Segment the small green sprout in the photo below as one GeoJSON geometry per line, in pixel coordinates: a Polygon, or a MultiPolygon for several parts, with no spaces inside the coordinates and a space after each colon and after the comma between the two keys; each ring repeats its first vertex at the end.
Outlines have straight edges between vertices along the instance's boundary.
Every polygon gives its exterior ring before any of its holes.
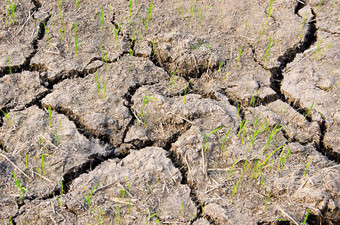
{"type": "Polygon", "coordinates": [[[255,96],[259,91],[260,90],[256,91],[252,96],[249,104],[249,107],[255,107],[255,96]]]}
{"type": "Polygon", "coordinates": [[[304,178],[310,165],[311,161],[311,158],[307,163],[304,171],[303,178],[304,178]]]}
{"type": "Polygon", "coordinates": [[[1,110],[4,115],[9,126],[12,127],[11,120],[9,116],[9,113],[7,109],[6,108],[6,112],[5,112],[2,110],[1,110]]]}
{"type": "Polygon", "coordinates": [[[120,196],[123,200],[123,207],[125,203],[125,189],[123,188],[121,188],[120,192],[120,196]]]}
{"type": "MultiPolygon", "coordinates": [[[[303,223],[302,221],[301,225],[305,225],[307,221],[309,215],[310,209],[308,209],[305,217],[303,223]]],[[[320,2],[320,4],[321,4],[321,3],[320,2]]]]}
{"type": "Polygon", "coordinates": [[[11,68],[10,58],[8,55],[8,63],[10,75],[13,76],[11,68]]]}
{"type": "Polygon", "coordinates": [[[48,110],[49,116],[50,127],[52,127],[52,111],[51,106],[48,106],[48,110]]]}
{"type": "MultiPolygon", "coordinates": [[[[13,24],[17,23],[16,22],[16,18],[17,19],[15,14],[15,10],[17,5],[17,3],[11,4],[13,3],[8,0],[7,1],[7,2],[9,5],[10,10],[11,12],[11,16],[13,24]]],[[[7,14],[9,15],[7,7],[6,6],[7,14]]]]}
{"type": "Polygon", "coordinates": [[[26,190],[27,192],[27,189],[23,187],[22,186],[14,171],[12,169],[12,174],[14,178],[16,187],[20,194],[20,198],[24,198],[24,194],[26,190]]]}
{"type": "Polygon", "coordinates": [[[190,29],[192,26],[193,17],[194,9],[194,5],[196,2],[196,0],[194,0],[190,7],[190,29]]]}
{"type": "Polygon", "coordinates": [[[270,48],[276,43],[280,41],[281,40],[277,40],[272,43],[272,36],[271,34],[268,45],[267,46],[266,50],[264,54],[263,61],[265,62],[265,66],[266,64],[270,54],[270,48]]]}
{"type": "Polygon", "coordinates": [[[61,202],[59,198],[57,198],[58,203],[60,208],[60,211],[63,212],[63,207],[61,202]]]}
{"type": "Polygon", "coordinates": [[[177,71],[177,68],[171,76],[170,81],[170,92],[172,92],[173,85],[174,85],[177,79],[176,77],[175,79],[175,75],[177,71]]]}
{"type": "Polygon", "coordinates": [[[237,105],[236,103],[237,109],[237,118],[241,117],[240,116],[240,109],[241,111],[240,107],[240,104],[237,100],[237,105]]]}
{"type": "MultiPolygon", "coordinates": [[[[278,128],[279,125],[277,124],[276,123],[273,129],[272,129],[269,135],[265,146],[263,152],[265,152],[269,145],[274,135],[284,127],[282,126],[278,128]]],[[[268,126],[267,124],[267,129],[269,129],[268,126]]]]}
{"type": "Polygon", "coordinates": [[[266,198],[264,208],[264,212],[268,211],[267,210],[270,206],[267,207],[268,201],[269,203],[270,196],[269,192],[266,198]]]}
{"type": "Polygon", "coordinates": [[[60,181],[61,189],[61,195],[65,194],[64,193],[64,189],[63,180],[60,181]]]}
{"type": "Polygon", "coordinates": [[[155,56],[155,42],[153,40],[152,43],[153,56],[155,56]]]}
{"type": "Polygon", "coordinates": [[[185,217],[184,204],[182,201],[181,206],[182,204],[182,209],[183,217],[185,217]]]}
{"type": "Polygon", "coordinates": [[[42,169],[43,174],[46,175],[45,170],[45,156],[50,156],[51,158],[51,155],[47,154],[46,155],[45,153],[41,155],[42,169]]]}
{"type": "Polygon", "coordinates": [[[105,19],[104,10],[104,6],[102,6],[102,13],[100,14],[98,13],[97,15],[100,17],[102,25],[102,29],[103,35],[105,34],[105,30],[104,17],[105,19]]]}
{"type": "Polygon", "coordinates": [[[248,169],[248,167],[246,170],[247,160],[245,160],[244,165],[243,165],[241,174],[238,181],[236,182],[232,191],[230,203],[232,202],[233,197],[236,193],[239,185],[244,174],[248,169]]]}
{"type": "Polygon", "coordinates": [[[12,218],[9,218],[9,224],[12,225],[13,225],[13,223],[12,218]]]}
{"type": "Polygon", "coordinates": [[[258,171],[258,172],[256,176],[256,179],[262,171],[262,169],[268,161],[271,156],[277,151],[282,148],[285,148],[286,145],[284,145],[286,144],[282,145],[277,148],[273,151],[272,152],[272,153],[268,155],[264,162],[263,162],[256,167],[255,170],[258,171]]]}
{"type": "Polygon", "coordinates": [[[254,146],[255,142],[255,140],[256,136],[265,131],[267,128],[264,127],[265,123],[265,122],[263,119],[261,125],[258,127],[257,128],[258,124],[258,119],[257,117],[254,123],[253,122],[254,131],[253,136],[252,136],[250,145],[248,151],[250,150],[251,146],[254,146]]]}
{"type": "Polygon", "coordinates": [[[242,133],[241,139],[241,143],[242,145],[244,141],[245,131],[246,133],[245,126],[247,122],[246,120],[242,120],[240,126],[238,134],[237,138],[238,136],[238,139],[241,133],[242,133]]]}
{"type": "Polygon", "coordinates": [[[28,169],[28,159],[27,152],[25,152],[25,161],[26,169],[28,169]]]}
{"type": "Polygon", "coordinates": [[[222,141],[221,152],[221,154],[224,148],[225,148],[225,144],[227,137],[228,137],[231,130],[231,127],[230,127],[223,139],[222,141]]]}
{"type": "Polygon", "coordinates": [[[213,130],[208,134],[205,132],[200,132],[200,133],[203,137],[203,141],[202,148],[204,151],[205,153],[207,149],[208,138],[209,136],[223,128],[225,126],[221,126],[213,130]]]}
{"type": "Polygon", "coordinates": [[[58,134],[60,129],[61,123],[63,121],[60,121],[56,132],[54,132],[56,140],[56,144],[58,147],[59,143],[59,138],[58,134]]]}
{"type": "Polygon", "coordinates": [[[155,98],[150,96],[150,95],[147,94],[147,91],[145,91],[145,95],[143,99],[142,112],[142,116],[144,119],[144,125],[146,124],[147,112],[145,111],[145,107],[147,103],[149,100],[150,99],[157,101],[159,100],[155,98]]]}
{"type": "Polygon", "coordinates": [[[77,33],[78,23],[78,19],[74,25],[74,34],[75,42],[74,40],[75,46],[75,51],[76,57],[78,60],[78,42],[77,33]]]}
{"type": "MultiPolygon", "coordinates": [[[[147,225],[149,221],[150,221],[152,217],[156,216],[156,215],[160,213],[155,213],[151,215],[150,215],[147,220],[146,223],[146,225],[147,225]]],[[[148,212],[148,214],[149,214],[149,213],[148,212]]]]}
{"type": "Polygon", "coordinates": [[[217,72],[220,72],[222,67],[223,67],[224,63],[224,62],[223,60],[220,64],[217,72]]]}
{"type": "Polygon", "coordinates": [[[79,5],[79,0],[75,0],[75,4],[77,8],[79,5]]]}
{"type": "Polygon", "coordinates": [[[52,13],[50,19],[51,21],[49,26],[46,26],[44,19],[42,22],[44,26],[45,30],[45,32],[49,45],[51,46],[49,35],[50,27],[52,26],[53,22],[53,15],[52,13]]]}
{"type": "Polygon", "coordinates": [[[303,19],[303,20],[302,24],[300,28],[300,33],[298,38],[301,39],[302,37],[302,30],[306,23],[307,19],[307,12],[305,12],[303,19]]]}
{"type": "Polygon", "coordinates": [[[121,225],[122,224],[121,215],[121,208],[122,207],[118,206],[118,212],[116,216],[118,224],[121,225]]]}
{"type": "Polygon", "coordinates": [[[258,167],[257,166],[259,159],[255,159],[254,167],[253,168],[251,178],[252,180],[255,176],[255,173],[258,167]]]}
{"type": "Polygon", "coordinates": [[[239,51],[237,60],[236,69],[239,64],[241,56],[244,46],[242,45],[239,51]]]}
{"type": "Polygon", "coordinates": [[[118,35],[122,25],[123,21],[121,21],[117,29],[115,25],[114,28],[114,32],[116,43],[116,49],[118,52],[118,35]]]}
{"type": "Polygon", "coordinates": [[[151,17],[153,5],[153,0],[151,0],[150,3],[148,11],[148,17],[146,21],[145,22],[145,27],[148,32],[148,24],[151,17]]]}
{"type": "Polygon", "coordinates": [[[228,77],[231,73],[230,71],[227,71],[223,80],[222,83],[225,83],[228,77]]]}
{"type": "Polygon", "coordinates": [[[89,211],[91,211],[91,208],[90,199],[95,191],[99,183],[99,181],[98,181],[91,191],[90,193],[86,192],[86,197],[84,197],[89,207],[89,211]]]}
{"type": "Polygon", "coordinates": [[[199,19],[200,17],[199,21],[200,27],[202,25],[203,17],[203,10],[201,7],[200,11],[200,15],[199,19]]]}
{"type": "Polygon", "coordinates": [[[267,17],[264,25],[262,30],[260,34],[259,41],[262,36],[265,30],[270,17],[273,11],[273,1],[275,0],[270,0],[270,1],[267,12],[267,17]]]}
{"type": "Polygon", "coordinates": [[[314,100],[313,102],[307,113],[306,113],[304,117],[306,120],[307,115],[308,117],[309,115],[310,114],[312,109],[314,105],[314,100]]]}

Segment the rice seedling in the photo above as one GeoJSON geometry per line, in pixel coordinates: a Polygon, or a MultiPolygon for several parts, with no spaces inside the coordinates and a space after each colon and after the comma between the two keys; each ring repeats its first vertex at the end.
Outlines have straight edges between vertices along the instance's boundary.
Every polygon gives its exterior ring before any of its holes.
{"type": "Polygon", "coordinates": [[[268,59],[270,54],[270,48],[276,43],[280,41],[281,40],[277,40],[272,43],[272,36],[271,34],[268,45],[267,46],[266,50],[264,54],[263,61],[265,62],[264,65],[266,65],[268,59]]]}
{"type": "MultiPolygon", "coordinates": [[[[265,173],[261,178],[260,187],[261,187],[260,190],[262,190],[266,177],[265,173]]],[[[258,173],[260,174],[263,172],[261,171],[258,173]]]]}
{"type": "Polygon", "coordinates": [[[153,6],[153,0],[151,0],[150,3],[148,11],[148,17],[146,21],[145,22],[145,26],[147,32],[148,30],[148,24],[151,17],[153,6]]]}
{"type": "Polygon", "coordinates": [[[56,142],[56,146],[60,145],[59,144],[59,138],[58,134],[60,129],[61,123],[63,121],[60,121],[56,132],[54,132],[56,142]]]}
{"type": "Polygon", "coordinates": [[[267,17],[264,25],[259,37],[259,41],[260,40],[262,36],[265,31],[267,25],[270,17],[273,11],[273,1],[275,0],[270,0],[267,12],[267,17]]]}
{"type": "MultiPolygon", "coordinates": [[[[15,12],[17,4],[18,3],[14,3],[14,5],[11,1],[7,0],[7,2],[9,6],[11,13],[10,12],[10,17],[12,20],[13,24],[15,24],[17,19],[16,16],[15,12]]],[[[6,6],[7,14],[9,15],[7,7],[6,6]]]]}
{"type": "Polygon", "coordinates": [[[48,106],[48,110],[49,116],[50,127],[52,127],[52,111],[51,106],[48,106]]]}
{"type": "Polygon", "coordinates": [[[11,68],[10,58],[8,55],[8,64],[10,75],[13,76],[11,68]]]}
{"type": "Polygon", "coordinates": [[[321,5],[323,1],[324,0],[320,0],[318,7],[318,9],[321,5]]]}
{"type": "Polygon", "coordinates": [[[47,154],[43,153],[41,156],[42,167],[42,171],[44,175],[46,175],[45,170],[45,156],[49,156],[52,157],[52,155],[47,154]]]}
{"type": "Polygon", "coordinates": [[[25,154],[25,164],[27,170],[28,168],[28,159],[27,152],[25,152],[24,156],[25,154]]]}
{"type": "Polygon", "coordinates": [[[60,182],[61,188],[61,195],[65,194],[64,193],[64,187],[62,179],[60,182]]]}
{"type": "Polygon", "coordinates": [[[229,174],[227,178],[227,182],[228,181],[232,174],[236,172],[235,171],[234,168],[236,164],[241,160],[237,159],[233,164],[231,168],[229,170],[229,174]]]}
{"type": "Polygon", "coordinates": [[[151,215],[148,213],[146,213],[150,215],[149,216],[146,222],[146,225],[148,224],[148,223],[151,219],[152,218],[156,216],[156,215],[160,213],[157,213],[159,212],[155,213],[151,215]]]}
{"type": "Polygon", "coordinates": [[[61,28],[59,28],[59,32],[62,42],[63,40],[63,32],[61,28]]]}
{"type": "Polygon", "coordinates": [[[300,28],[300,33],[298,39],[301,39],[302,37],[302,30],[306,23],[307,19],[307,12],[305,12],[303,19],[302,24],[300,28]]]}
{"type": "Polygon", "coordinates": [[[62,211],[63,213],[63,207],[61,202],[59,198],[57,198],[57,201],[59,205],[61,213],[62,211]]]}
{"type": "Polygon", "coordinates": [[[53,22],[53,15],[52,13],[50,19],[51,21],[49,26],[46,26],[44,19],[42,22],[45,30],[45,34],[47,38],[49,45],[50,47],[51,45],[49,35],[50,27],[52,26],[53,22]]]}
{"type": "MultiPolygon", "coordinates": [[[[271,130],[269,135],[265,146],[263,152],[265,152],[269,145],[274,135],[284,127],[282,126],[278,128],[278,126],[280,125],[276,124],[275,125],[272,130],[271,130]]],[[[269,130],[268,124],[267,125],[266,124],[267,128],[265,128],[269,130]]]]}
{"type": "Polygon", "coordinates": [[[123,21],[121,21],[117,29],[115,25],[114,28],[114,32],[116,43],[116,49],[118,52],[118,35],[121,28],[122,24],[123,21]]]}
{"type": "Polygon", "coordinates": [[[123,188],[121,188],[119,196],[122,198],[123,202],[123,207],[125,203],[125,189],[123,188]]]}
{"type": "Polygon", "coordinates": [[[185,217],[184,204],[183,202],[181,203],[182,207],[182,211],[183,217],[185,217]]]}
{"type": "Polygon", "coordinates": [[[208,134],[205,132],[199,132],[203,137],[203,141],[202,148],[204,151],[205,153],[207,149],[207,145],[209,136],[218,131],[222,129],[225,126],[221,126],[213,130],[209,133],[208,134]]]}
{"type": "Polygon", "coordinates": [[[303,178],[304,178],[306,174],[311,162],[311,157],[310,159],[307,163],[303,174],[303,178]]]}
{"type": "Polygon", "coordinates": [[[79,5],[79,0],[75,0],[75,4],[77,8],[79,5]]]}
{"type": "Polygon", "coordinates": [[[99,183],[99,181],[98,181],[89,194],[86,190],[86,197],[84,197],[89,207],[89,211],[91,211],[91,207],[90,200],[99,183]]]}
{"type": "Polygon", "coordinates": [[[121,214],[121,208],[122,207],[118,206],[118,212],[116,216],[117,221],[119,225],[123,224],[122,223],[121,214]]]}
{"type": "Polygon", "coordinates": [[[147,103],[149,100],[150,99],[157,101],[159,100],[147,94],[147,91],[145,91],[145,95],[143,99],[142,110],[142,116],[144,119],[144,127],[146,123],[147,113],[145,110],[145,107],[147,103]]]}
{"type": "Polygon", "coordinates": [[[203,17],[203,10],[201,6],[200,10],[200,14],[199,21],[200,27],[202,25],[203,17]]]}
{"type": "Polygon", "coordinates": [[[16,186],[18,191],[19,191],[20,194],[20,198],[24,198],[25,191],[27,191],[27,189],[23,187],[22,186],[14,171],[12,170],[11,169],[12,173],[15,183],[16,186]]]}
{"type": "Polygon", "coordinates": [[[62,7],[64,0],[57,0],[58,7],[59,11],[59,18],[62,19],[62,7]]]}
{"type": "Polygon", "coordinates": [[[185,104],[188,90],[188,88],[190,84],[191,80],[189,80],[186,87],[185,86],[184,95],[184,104],[185,104]]]}
{"type": "Polygon", "coordinates": [[[75,42],[74,40],[75,46],[75,52],[77,60],[78,58],[78,42],[77,33],[78,23],[78,19],[74,25],[74,36],[75,40],[74,38],[75,42]]]}
{"type": "Polygon", "coordinates": [[[12,218],[9,218],[9,224],[12,225],[13,225],[13,223],[12,218]]]}
{"type": "Polygon", "coordinates": [[[304,115],[305,120],[308,115],[309,117],[309,113],[310,114],[312,109],[314,105],[314,100],[313,102],[307,113],[304,115]]]}
{"type": "Polygon", "coordinates": [[[220,72],[222,67],[224,64],[224,59],[220,64],[218,69],[217,72],[220,72]]]}
{"type": "Polygon", "coordinates": [[[129,214],[131,207],[131,200],[129,198],[128,205],[128,214],[129,214]]]}
{"type": "Polygon", "coordinates": [[[194,5],[196,2],[196,0],[194,0],[190,7],[190,29],[192,26],[193,17],[194,9],[194,5]]]}
{"type": "Polygon", "coordinates": [[[270,153],[262,163],[256,166],[255,171],[259,172],[257,173],[256,178],[257,178],[262,171],[263,168],[268,161],[271,156],[277,151],[282,148],[284,149],[286,145],[284,145],[286,144],[282,145],[277,148],[270,153]]]}
{"type": "Polygon", "coordinates": [[[221,152],[221,154],[224,148],[225,148],[225,144],[227,137],[228,137],[231,130],[231,127],[230,127],[223,139],[222,141],[221,152]]]}
{"type": "Polygon", "coordinates": [[[6,108],[6,112],[5,113],[2,109],[1,111],[4,115],[7,122],[10,127],[12,127],[11,121],[8,110],[6,108]]]}
{"type": "Polygon", "coordinates": [[[41,150],[43,151],[44,145],[43,147],[44,140],[44,136],[43,134],[38,142],[40,145],[41,150]]]}
{"type": "Polygon", "coordinates": [[[267,128],[264,127],[265,123],[265,121],[263,118],[261,125],[258,127],[257,128],[258,124],[258,119],[257,117],[254,123],[253,122],[254,132],[251,138],[251,142],[248,149],[248,152],[253,145],[254,147],[256,136],[265,131],[267,128]]]}
{"type": "Polygon", "coordinates": [[[236,103],[237,109],[237,118],[241,117],[240,116],[240,104],[237,100],[237,105],[236,103]]]}
{"type": "Polygon", "coordinates": [[[142,48],[143,36],[142,30],[140,30],[140,48],[142,48]]]}
{"type": "Polygon", "coordinates": [[[246,170],[247,160],[245,160],[244,165],[243,165],[241,174],[237,182],[236,182],[232,191],[230,203],[232,202],[233,197],[236,193],[239,185],[244,174],[248,169],[248,167],[246,170]]]}
{"type": "Polygon", "coordinates": [[[244,46],[242,45],[239,51],[237,60],[236,69],[238,67],[240,60],[241,56],[244,46]]]}
{"type": "MultiPolygon", "coordinates": [[[[259,90],[255,92],[252,96],[250,100],[249,107],[255,107],[255,96],[259,91],[259,90]]],[[[250,111],[250,108],[249,109],[250,111]]]]}
{"type": "Polygon", "coordinates": [[[255,159],[255,161],[254,166],[252,170],[251,179],[253,179],[254,178],[257,166],[259,160],[257,159],[255,159]]]}
{"type": "Polygon", "coordinates": [[[286,160],[291,153],[290,148],[288,148],[288,150],[285,156],[286,157],[283,157],[284,149],[285,149],[284,147],[280,154],[279,163],[278,161],[278,166],[277,170],[280,170],[281,167],[281,172],[285,164],[286,160]]]}
{"type": "Polygon", "coordinates": [[[153,52],[153,56],[155,56],[155,43],[156,42],[152,41],[152,46],[153,52]]]}
{"type": "Polygon", "coordinates": [[[305,225],[307,221],[309,215],[310,209],[308,209],[306,214],[304,218],[304,220],[301,224],[301,225],[305,225]]]}
{"type": "Polygon", "coordinates": [[[170,92],[172,92],[172,89],[177,79],[176,77],[175,79],[175,75],[177,71],[177,69],[176,69],[171,76],[170,81],[170,92]]]}
{"type": "Polygon", "coordinates": [[[238,136],[238,139],[241,133],[242,133],[241,139],[241,143],[242,145],[244,141],[245,131],[246,133],[245,126],[247,122],[246,120],[242,120],[240,126],[238,134],[237,138],[238,136]]]}
{"type": "Polygon", "coordinates": [[[230,71],[227,71],[223,80],[222,83],[225,83],[226,80],[231,73],[230,71]]]}

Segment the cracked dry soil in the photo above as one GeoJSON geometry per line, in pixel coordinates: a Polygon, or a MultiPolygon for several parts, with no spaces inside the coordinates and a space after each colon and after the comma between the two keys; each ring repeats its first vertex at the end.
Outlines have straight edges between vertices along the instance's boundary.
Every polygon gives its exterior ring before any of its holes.
{"type": "Polygon", "coordinates": [[[0,224],[294,224],[340,224],[340,42],[339,2],[332,0],[305,0],[243,1],[222,0],[183,1],[172,0],[154,1],[151,9],[149,0],[83,0],[78,1],[64,0],[0,0],[0,148],[0,224]],[[17,5],[12,13],[9,4],[17,5]]]}

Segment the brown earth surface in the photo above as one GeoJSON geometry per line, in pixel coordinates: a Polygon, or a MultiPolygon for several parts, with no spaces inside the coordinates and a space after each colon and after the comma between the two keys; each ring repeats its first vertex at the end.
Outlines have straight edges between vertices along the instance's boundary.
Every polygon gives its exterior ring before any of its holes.
{"type": "Polygon", "coordinates": [[[263,1],[201,0],[129,0],[0,0],[0,224],[191,224],[195,225],[218,224],[328,224],[340,224],[340,3],[336,0],[273,0],[263,1]]]}

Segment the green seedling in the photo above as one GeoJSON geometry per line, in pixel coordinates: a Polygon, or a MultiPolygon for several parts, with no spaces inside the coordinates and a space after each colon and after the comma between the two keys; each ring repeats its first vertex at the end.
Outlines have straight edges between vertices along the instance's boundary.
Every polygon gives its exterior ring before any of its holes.
{"type": "Polygon", "coordinates": [[[288,152],[286,154],[284,158],[283,156],[284,150],[285,148],[281,151],[280,156],[277,170],[279,170],[281,167],[281,172],[285,164],[287,158],[291,153],[290,148],[288,148],[288,152]]]}
{"type": "Polygon", "coordinates": [[[44,145],[44,136],[43,134],[38,142],[40,145],[41,150],[43,151],[44,147],[43,143],[44,145]]]}
{"type": "Polygon", "coordinates": [[[237,100],[236,107],[237,105],[237,118],[241,117],[240,116],[240,104],[237,100]]]}
{"type": "Polygon", "coordinates": [[[64,193],[64,187],[62,179],[60,182],[61,188],[61,195],[65,194],[64,193]]]}
{"type": "Polygon", "coordinates": [[[194,0],[190,7],[190,29],[192,26],[193,17],[194,9],[194,5],[196,1],[197,0],[194,0]]]}
{"type": "MultiPolygon", "coordinates": [[[[280,125],[276,124],[271,131],[269,135],[265,146],[263,152],[265,152],[269,145],[274,135],[284,127],[282,126],[278,128],[278,126],[280,125]]],[[[268,124],[266,129],[270,130],[269,129],[268,124]]]]}
{"type": "Polygon", "coordinates": [[[302,24],[300,28],[300,33],[298,38],[301,39],[302,37],[302,30],[306,23],[307,19],[307,12],[305,12],[303,19],[302,24]]]}
{"type": "Polygon", "coordinates": [[[148,32],[148,24],[151,17],[153,5],[153,0],[151,0],[150,3],[148,11],[148,17],[146,21],[145,22],[145,27],[148,32]]]}
{"type": "Polygon", "coordinates": [[[222,83],[225,83],[228,77],[231,73],[230,71],[227,71],[223,80],[222,83]]]}
{"type": "Polygon", "coordinates": [[[128,21],[128,25],[129,35],[131,34],[131,17],[128,16],[126,17],[128,21]]]}
{"type": "Polygon", "coordinates": [[[47,154],[46,155],[45,153],[41,155],[42,169],[43,174],[46,175],[45,170],[45,156],[50,156],[51,158],[51,155],[47,154]]]}
{"type": "Polygon", "coordinates": [[[173,85],[174,85],[177,79],[176,77],[175,79],[175,75],[177,71],[177,69],[176,69],[171,76],[170,81],[170,92],[172,92],[173,85]]]}
{"type": "Polygon", "coordinates": [[[307,116],[309,116],[314,105],[314,100],[313,102],[307,113],[305,114],[304,118],[306,119],[307,116]]]}
{"type": "Polygon", "coordinates": [[[147,225],[149,221],[150,221],[152,217],[154,217],[158,214],[160,213],[155,213],[151,215],[148,213],[146,213],[150,215],[147,220],[146,223],[146,225],[147,225]]]}
{"type": "Polygon", "coordinates": [[[20,194],[20,198],[24,198],[25,191],[27,191],[27,189],[23,187],[22,186],[14,171],[12,169],[12,174],[14,178],[16,187],[20,194]]]}
{"type": "Polygon", "coordinates": [[[200,27],[202,25],[203,17],[203,10],[201,7],[200,11],[200,15],[199,19],[200,17],[199,21],[200,27]]]}
{"type": "Polygon", "coordinates": [[[248,160],[245,160],[244,165],[243,165],[241,174],[239,180],[235,183],[231,196],[230,204],[232,201],[233,197],[236,193],[239,185],[244,174],[248,169],[246,169],[247,161],[248,160]]]}
{"type": "Polygon", "coordinates": [[[50,127],[52,127],[52,111],[51,106],[48,106],[48,110],[49,116],[50,127]]]}
{"type": "Polygon", "coordinates": [[[133,49],[131,49],[129,50],[130,54],[130,72],[131,72],[133,64],[133,57],[134,53],[133,49]]]}
{"type": "Polygon", "coordinates": [[[86,192],[86,197],[84,197],[89,207],[89,211],[91,211],[91,207],[90,200],[99,183],[99,181],[98,181],[91,191],[90,193],[86,192]]]}
{"type": "Polygon", "coordinates": [[[59,18],[62,19],[62,7],[64,0],[57,0],[59,12],[59,18]]]}
{"type": "Polygon", "coordinates": [[[135,11],[135,15],[137,12],[137,6],[138,8],[137,0],[134,1],[135,11]]]}
{"type": "Polygon", "coordinates": [[[129,200],[128,203],[128,214],[130,212],[131,206],[131,200],[129,200]]]}
{"type": "Polygon", "coordinates": [[[249,104],[250,107],[255,107],[255,96],[259,91],[260,90],[256,91],[252,96],[249,104]]]}
{"type": "Polygon", "coordinates": [[[200,132],[200,133],[203,137],[203,141],[202,148],[204,151],[205,153],[207,149],[207,145],[209,136],[223,128],[225,126],[221,126],[213,130],[209,133],[208,134],[205,132],[200,132]]]}
{"type": "Polygon", "coordinates": [[[10,58],[8,55],[8,63],[10,75],[13,76],[11,68],[10,58]]]}
{"type": "Polygon", "coordinates": [[[9,126],[12,127],[11,122],[11,121],[8,110],[6,108],[6,112],[5,112],[2,110],[1,110],[4,115],[9,126]]]}
{"type": "Polygon", "coordinates": [[[264,208],[264,212],[266,212],[266,211],[270,206],[267,207],[268,201],[269,203],[270,196],[269,192],[266,198],[264,208]]]}
{"type": "Polygon", "coordinates": [[[238,67],[240,60],[241,56],[244,46],[242,45],[239,51],[237,60],[236,69],[238,67]]]}
{"type": "Polygon", "coordinates": [[[28,159],[27,152],[25,152],[25,161],[26,169],[28,169],[28,159]]]}
{"type": "Polygon", "coordinates": [[[259,41],[265,31],[267,25],[270,17],[273,11],[273,1],[275,0],[270,0],[270,1],[267,12],[267,17],[264,25],[260,35],[259,39],[259,41]]]}
{"type": "Polygon", "coordinates": [[[59,138],[58,134],[60,129],[61,123],[63,121],[60,121],[56,132],[54,132],[56,140],[56,144],[58,147],[59,143],[59,138]]]}
{"type": "Polygon", "coordinates": [[[251,138],[251,142],[248,150],[248,152],[253,145],[254,147],[256,136],[265,131],[266,129],[264,125],[265,125],[265,121],[263,119],[261,125],[258,127],[257,128],[258,124],[258,119],[257,117],[254,123],[253,122],[254,132],[252,137],[251,138]]]}
{"type": "Polygon", "coordinates": [[[229,174],[227,180],[228,181],[232,174],[235,173],[235,170],[233,170],[235,166],[240,160],[238,158],[233,164],[229,171],[229,174]]]}
{"type": "Polygon", "coordinates": [[[178,0],[178,4],[177,8],[176,19],[178,19],[178,17],[180,6],[181,0],[178,0]]]}
{"type": "Polygon", "coordinates": [[[120,193],[120,197],[122,198],[123,202],[123,207],[125,203],[125,189],[123,188],[121,188],[120,193]]]}
{"type": "Polygon", "coordinates": [[[62,28],[59,28],[59,33],[62,40],[63,42],[63,32],[62,28]]]}
{"type": "Polygon", "coordinates": [[[122,25],[123,21],[121,21],[117,29],[114,25],[114,32],[116,43],[116,49],[118,52],[118,35],[122,25]]]}
{"type": "Polygon", "coordinates": [[[188,90],[188,88],[190,84],[191,80],[189,80],[186,87],[185,86],[184,95],[184,104],[185,104],[188,90]]]}
{"type": "Polygon", "coordinates": [[[182,207],[182,211],[183,217],[185,217],[184,204],[183,202],[181,203],[182,207]]]}
{"type": "MultiPolygon", "coordinates": [[[[264,175],[261,177],[260,188],[261,186],[260,190],[262,190],[266,177],[266,175],[264,175]]],[[[261,172],[260,171],[260,173],[261,173],[261,172]]]]}
{"type": "Polygon", "coordinates": [[[247,31],[248,25],[247,20],[245,23],[245,31],[247,31]]]}
{"type": "Polygon", "coordinates": [[[304,171],[303,178],[304,178],[310,165],[311,161],[311,158],[307,163],[304,171]]]}
{"type": "Polygon", "coordinates": [[[153,52],[153,56],[155,56],[155,43],[156,42],[152,41],[152,46],[153,52]]]}
{"type": "MultiPolygon", "coordinates": [[[[308,209],[305,217],[303,223],[302,221],[301,225],[305,225],[307,221],[309,215],[310,209],[308,209]]],[[[320,2],[320,4],[321,4],[321,3],[320,2]]]]}
{"type": "MultiPolygon", "coordinates": [[[[7,2],[9,6],[11,13],[11,14],[10,16],[14,25],[16,22],[16,18],[17,20],[16,16],[15,11],[17,4],[18,3],[11,4],[13,3],[8,0],[7,1],[7,2]]],[[[6,6],[7,14],[9,15],[7,7],[6,6]]]]}
{"type": "Polygon", "coordinates": [[[246,133],[245,126],[247,122],[246,120],[242,120],[240,126],[238,134],[237,138],[238,136],[238,139],[240,135],[242,132],[242,134],[241,138],[242,136],[241,143],[242,145],[244,141],[245,131],[246,133]]]}
{"type": "Polygon", "coordinates": [[[224,148],[225,148],[225,144],[227,137],[228,137],[231,130],[231,127],[230,127],[223,139],[222,141],[221,152],[221,154],[224,148]]]}
{"type": "Polygon", "coordinates": [[[116,216],[117,221],[119,225],[123,224],[122,223],[121,216],[121,208],[122,207],[118,206],[118,212],[116,216]]]}
{"type": "Polygon", "coordinates": [[[101,14],[98,13],[97,15],[100,17],[102,25],[102,30],[103,36],[105,34],[105,30],[104,17],[105,19],[104,10],[104,6],[102,6],[102,10],[101,14]]]}
{"type": "Polygon", "coordinates": [[[45,34],[47,38],[49,45],[51,46],[49,35],[50,27],[52,26],[53,22],[53,15],[52,13],[50,18],[51,22],[49,26],[46,26],[44,19],[42,22],[44,26],[45,32],[45,34]]]}
{"type": "Polygon", "coordinates": [[[149,100],[150,99],[157,101],[159,100],[147,94],[147,91],[145,91],[145,95],[143,99],[142,112],[142,116],[144,119],[144,125],[146,124],[147,112],[145,111],[145,107],[147,103],[149,100]]]}
{"type": "Polygon", "coordinates": [[[9,224],[12,225],[13,225],[13,223],[12,218],[9,218],[9,224]]]}
{"type": "Polygon", "coordinates": [[[319,7],[320,7],[323,1],[324,0],[320,0],[320,2],[318,6],[319,7]]]}
{"type": "Polygon", "coordinates": [[[282,145],[277,148],[270,154],[266,157],[265,161],[260,164],[256,166],[255,170],[258,172],[256,176],[256,179],[262,171],[263,168],[266,164],[271,156],[277,151],[282,148],[284,149],[286,145],[284,145],[286,144],[282,145]]]}
{"type": "Polygon", "coordinates": [[[220,72],[223,65],[224,65],[224,61],[223,60],[220,64],[217,72],[220,72]]]}
{"type": "Polygon", "coordinates": [[[257,159],[255,159],[254,167],[253,168],[251,178],[252,180],[255,176],[255,174],[257,167],[257,165],[259,160],[257,159]]]}
{"type": "Polygon", "coordinates": [[[75,42],[74,40],[75,46],[75,51],[76,57],[78,60],[78,42],[77,33],[78,23],[78,19],[74,25],[74,34],[75,42]]]}
{"type": "Polygon", "coordinates": [[[140,48],[142,48],[143,36],[142,30],[140,30],[140,48]]]}
{"type": "Polygon", "coordinates": [[[75,0],[75,4],[77,8],[79,5],[79,0],[75,0]]]}
{"type": "Polygon", "coordinates": [[[272,36],[271,34],[268,45],[267,46],[266,50],[264,54],[263,61],[265,62],[265,66],[266,64],[270,54],[270,48],[276,43],[280,41],[281,40],[277,40],[273,42],[272,41],[272,36]]]}
{"type": "Polygon", "coordinates": [[[61,213],[62,211],[63,213],[63,207],[61,202],[59,198],[57,198],[57,201],[59,205],[61,213]]]}

